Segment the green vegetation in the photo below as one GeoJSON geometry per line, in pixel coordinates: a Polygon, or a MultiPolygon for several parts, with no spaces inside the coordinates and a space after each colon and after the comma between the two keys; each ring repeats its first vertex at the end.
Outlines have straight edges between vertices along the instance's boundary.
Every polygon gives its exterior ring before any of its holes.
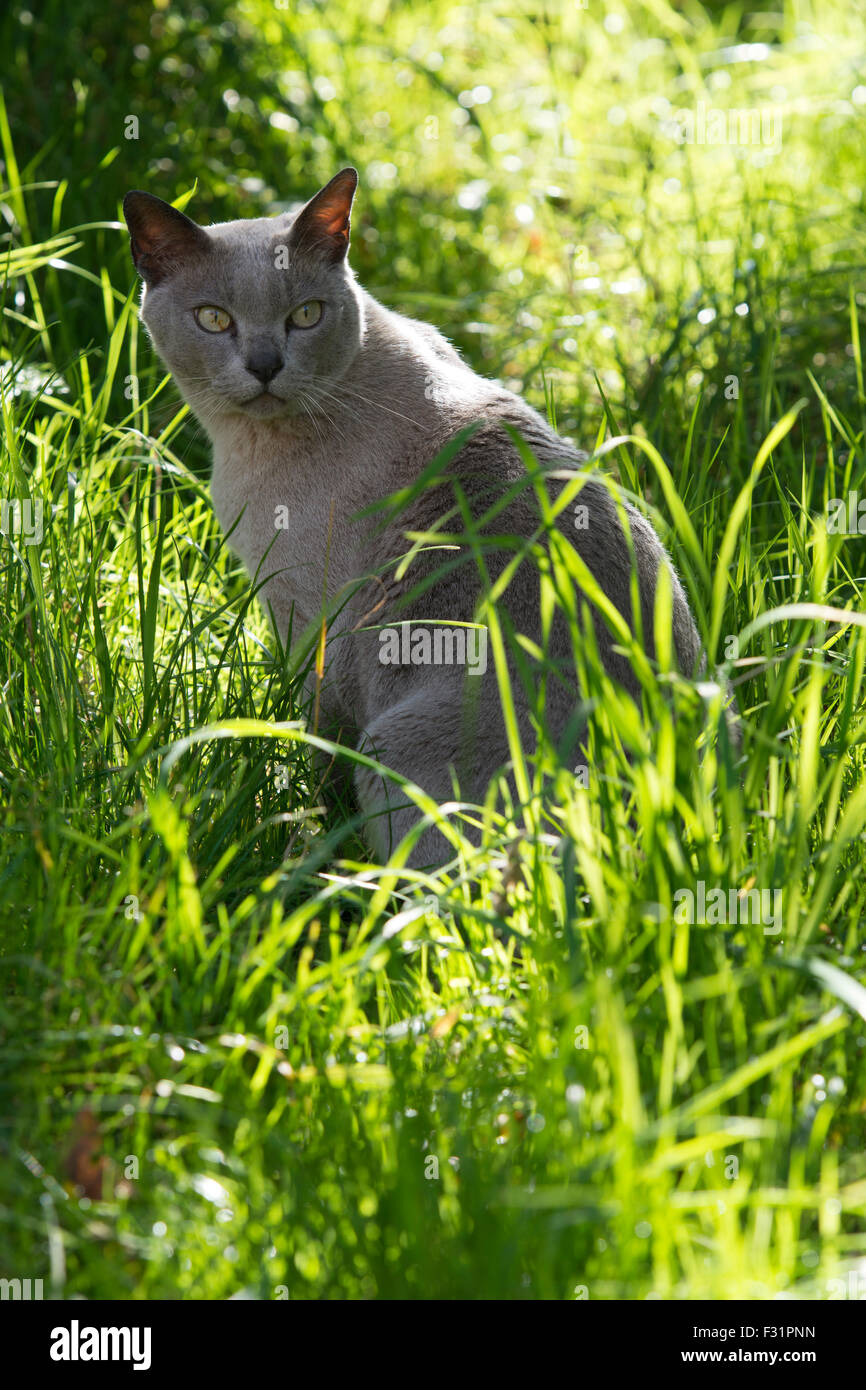
{"type": "MultiPolygon", "coordinates": [[[[0,1276],[39,1278],[58,1297],[824,1298],[866,1259],[866,951],[865,542],[838,529],[831,499],[866,498],[866,412],[860,339],[864,308],[864,19],[840,0],[779,0],[773,10],[614,0],[609,4],[294,3],[14,4],[0,20],[6,76],[0,125],[1,497],[43,504],[42,537],[0,536],[0,1276]],[[711,663],[735,682],[745,741],[739,760],[723,734],[718,695],[647,668],[644,722],[585,658],[591,749],[587,779],[543,753],[554,801],[486,817],[485,842],[434,876],[369,862],[351,807],[320,807],[297,671],[305,655],[280,653],[208,508],[206,445],[141,334],[119,200],[130,186],[178,199],[201,221],[273,211],[303,197],[349,161],[362,173],[351,255],[362,282],[382,300],[443,327],[477,369],[525,392],[648,506],[688,585],[711,663]],[[743,925],[673,911],[698,883],[736,893],[765,889],[777,917],[743,925]]],[[[546,577],[549,593],[575,588],[565,553],[546,577]]]]}

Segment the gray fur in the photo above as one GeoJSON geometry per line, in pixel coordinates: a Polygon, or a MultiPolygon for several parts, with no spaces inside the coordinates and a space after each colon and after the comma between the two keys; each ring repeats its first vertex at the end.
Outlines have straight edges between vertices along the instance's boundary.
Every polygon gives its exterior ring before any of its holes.
{"type": "MultiPolygon", "coordinates": [[[[434,328],[389,311],[358,286],[345,258],[355,173],[345,169],[297,215],[231,222],[203,229],[145,193],[128,194],[125,203],[134,259],[146,282],[141,316],[158,351],[213,442],[213,507],[251,575],[268,578],[260,594],[282,635],[320,618],[324,592],[332,605],[349,596],[329,628],[327,669],[321,707],[325,729],[364,748],[442,802],[452,800],[455,774],[464,800],[483,801],[490,780],[510,757],[491,656],[485,676],[468,677],[458,665],[399,666],[379,662],[379,633],[358,628],[434,617],[441,626],[474,620],[479,574],[472,557],[408,604],[407,591],[452,558],[451,552],[422,552],[399,583],[392,562],[407,551],[406,532],[432,530],[454,499],[452,478],[458,479],[476,517],[525,469],[504,425],[514,426],[542,465],[578,469],[583,457],[520,398],[474,373],[434,328]],[[481,423],[446,469],[447,478],[390,521],[384,511],[360,520],[356,514],[414,481],[455,432],[481,423]],[[237,331],[210,335],[196,324],[193,309],[214,304],[233,315],[237,331]],[[321,321],[313,328],[286,328],[287,314],[309,299],[324,303],[321,321]],[[271,357],[280,364],[266,395],[249,367],[271,357]],[[289,529],[276,529],[278,508],[288,508],[289,529]]],[[[602,482],[589,478],[576,501],[589,508],[589,526],[575,530],[570,512],[558,522],[606,593],[631,626],[631,558],[614,503],[602,482]]],[[[699,660],[699,641],[685,595],[654,530],[633,507],[625,507],[638,571],[645,650],[653,656],[653,608],[658,567],[667,564],[672,578],[674,644],[680,669],[692,675],[699,660]]],[[[414,823],[418,814],[378,777],[361,768],[354,780],[374,848],[384,855],[414,823]]],[[[554,739],[563,736],[579,699],[565,626],[557,623],[549,648],[571,677],[548,683],[546,720],[554,739]]],[[[499,604],[517,630],[539,641],[538,576],[531,563],[522,563],[499,604]]],[[[602,617],[593,612],[595,638],[606,670],[636,699],[640,685],[602,617]]],[[[487,530],[526,537],[537,529],[540,517],[531,490],[524,490],[487,530]]],[[[409,860],[417,866],[442,860],[448,848],[438,831],[427,830],[409,860]]],[[[524,747],[533,750],[529,704],[512,661],[513,686],[524,747]]],[[[484,557],[493,578],[513,552],[492,551],[484,557]]]]}

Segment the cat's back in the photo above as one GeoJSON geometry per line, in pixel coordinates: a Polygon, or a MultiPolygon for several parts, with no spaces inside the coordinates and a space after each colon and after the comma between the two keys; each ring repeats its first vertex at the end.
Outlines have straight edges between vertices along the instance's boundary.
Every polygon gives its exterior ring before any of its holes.
{"type": "MultiPolygon", "coordinates": [[[[388,335],[402,342],[404,379],[422,382],[427,428],[418,430],[413,447],[419,451],[409,471],[417,477],[448,441],[466,429],[468,437],[401,514],[395,515],[380,537],[380,559],[407,533],[459,533],[466,530],[467,515],[481,536],[537,537],[542,525],[539,503],[528,474],[524,445],[534,462],[551,475],[544,486],[552,501],[559,498],[569,479],[584,474],[580,492],[559,512],[556,523],[623,616],[631,615],[631,568],[636,561],[640,584],[642,619],[648,647],[652,650],[653,608],[658,567],[667,564],[673,581],[675,642],[682,669],[692,669],[698,650],[697,636],[681,586],[659,539],[649,522],[631,504],[616,501],[607,483],[586,470],[586,454],[554,430],[546,419],[521,397],[473,371],[433,326],[389,312],[388,335]],[[627,520],[629,539],[623,531],[622,516],[627,520]]],[[[447,595],[455,616],[468,616],[477,586],[472,580],[475,562],[467,552],[453,569],[446,550],[432,550],[411,565],[416,583],[444,564],[451,573],[436,586],[440,597],[447,595]]],[[[536,604],[536,580],[520,570],[510,586],[517,609],[530,627],[536,604]]],[[[488,573],[493,578],[513,554],[513,547],[494,547],[486,555],[488,573]]]]}

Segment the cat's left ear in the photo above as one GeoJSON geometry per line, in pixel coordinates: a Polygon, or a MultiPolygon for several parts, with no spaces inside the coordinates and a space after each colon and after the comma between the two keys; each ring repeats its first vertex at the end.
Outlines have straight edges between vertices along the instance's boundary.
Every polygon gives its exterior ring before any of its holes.
{"type": "Polygon", "coordinates": [[[127,193],[123,201],[123,210],[130,236],[130,247],[135,268],[148,285],[154,285],[167,278],[193,255],[200,254],[210,249],[211,243],[207,233],[187,216],[158,197],[138,190],[127,193]]]}
{"type": "Polygon", "coordinates": [[[350,219],[351,206],[358,182],[358,174],[354,168],[349,167],[342,170],[310,200],[296,217],[289,234],[289,243],[297,252],[314,252],[335,263],[345,258],[349,247],[350,219]]]}

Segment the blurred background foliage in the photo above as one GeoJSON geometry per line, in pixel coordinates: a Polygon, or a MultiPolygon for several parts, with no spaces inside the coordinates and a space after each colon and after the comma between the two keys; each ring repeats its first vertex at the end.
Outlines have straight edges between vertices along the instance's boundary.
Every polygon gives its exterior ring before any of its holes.
{"type": "MultiPolygon", "coordinates": [[[[794,4],[753,12],[741,3],[709,8],[694,3],[434,4],[237,0],[178,6],[137,0],[119,7],[86,0],[72,11],[48,0],[40,5],[11,4],[0,22],[7,102],[22,180],[46,185],[33,193],[34,236],[54,227],[116,220],[125,189],[141,186],[171,201],[198,185],[188,210],[202,222],[271,213],[304,199],[346,162],[361,170],[351,258],[361,281],[385,302],[438,323],[478,369],[541,396],[543,370],[557,390],[561,428],[580,434],[598,423],[601,389],[627,423],[636,417],[663,448],[672,393],[689,410],[701,393],[704,409],[739,430],[739,410],[724,407],[724,378],[735,373],[745,405],[744,443],[766,431],[758,385],[771,351],[782,409],[797,396],[802,365],[818,368],[825,388],[853,375],[847,299],[851,271],[864,261],[863,20],[854,6],[794,4]],[[762,111],[780,134],[759,144],[703,145],[678,141],[676,113],[700,102],[712,109],[762,111]]],[[[101,341],[103,308],[89,281],[56,293],[68,352],[101,341]]],[[[105,226],[85,233],[75,262],[120,284],[133,280],[122,234],[105,226]]]]}

